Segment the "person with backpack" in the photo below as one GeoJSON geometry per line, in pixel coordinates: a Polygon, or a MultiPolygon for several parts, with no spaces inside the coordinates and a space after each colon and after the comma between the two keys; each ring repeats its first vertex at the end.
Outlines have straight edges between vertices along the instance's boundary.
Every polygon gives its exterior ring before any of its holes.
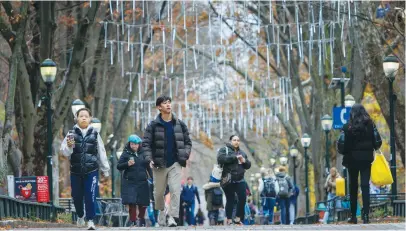
{"type": "Polygon", "coordinates": [[[273,224],[274,209],[276,202],[276,198],[279,192],[279,185],[276,180],[276,178],[273,173],[271,169],[269,169],[264,175],[263,177],[259,179],[259,184],[258,188],[261,198],[264,216],[269,216],[269,224],[273,224]]]}
{"type": "Polygon", "coordinates": [[[289,221],[290,225],[293,225],[295,221],[296,215],[296,209],[297,199],[300,191],[298,186],[294,184],[294,189],[292,194],[289,199],[290,204],[289,209],[289,221]]]}
{"type": "Polygon", "coordinates": [[[121,184],[121,191],[122,203],[125,205],[129,205],[129,213],[132,226],[145,227],[145,219],[144,219],[147,206],[149,205],[151,200],[150,196],[148,179],[150,175],[149,162],[145,160],[145,156],[140,145],[142,142],[141,138],[134,134],[129,136],[128,141],[117,164],[117,169],[122,173],[121,184]],[[137,209],[138,211],[138,220],[137,217],[137,209]]]}
{"type": "Polygon", "coordinates": [[[189,226],[192,225],[196,225],[194,217],[195,205],[195,196],[197,200],[200,208],[200,199],[198,189],[194,184],[193,186],[193,179],[190,175],[187,179],[187,184],[183,187],[181,195],[181,200],[183,203],[183,207],[186,211],[186,219],[189,226]]]}
{"type": "Polygon", "coordinates": [[[277,195],[277,202],[279,205],[281,209],[281,224],[288,224],[288,216],[289,204],[289,199],[293,192],[294,187],[291,179],[286,172],[286,171],[285,167],[281,166],[279,168],[279,172],[276,173],[276,180],[278,184],[279,188],[279,191],[277,195]]]}
{"type": "Polygon", "coordinates": [[[209,182],[203,185],[202,187],[205,191],[206,208],[208,212],[209,224],[212,225],[217,225],[217,223],[219,215],[219,210],[223,205],[223,192],[220,186],[220,182],[213,182],[209,181],[209,182]]]}
{"type": "Polygon", "coordinates": [[[181,173],[182,167],[186,167],[186,163],[189,158],[192,148],[192,144],[186,124],[177,118],[172,114],[171,105],[171,98],[167,96],[159,96],[156,101],[156,106],[160,112],[156,119],[149,123],[145,131],[142,145],[146,156],[146,160],[149,161],[151,169],[153,170],[154,182],[154,196],[156,209],[160,210],[158,218],[158,224],[162,226],[166,226],[166,219],[164,195],[166,188],[168,184],[171,197],[168,222],[168,227],[176,227],[179,215],[181,183],[181,173]]]}
{"type": "Polygon", "coordinates": [[[226,196],[226,207],[227,225],[235,224],[242,225],[242,221],[244,218],[244,209],[247,197],[246,192],[246,185],[244,177],[245,171],[251,167],[251,163],[248,159],[247,155],[240,149],[240,140],[238,136],[232,135],[229,140],[225,147],[219,149],[217,156],[217,160],[218,164],[222,166],[223,169],[220,183],[226,196]],[[233,221],[233,208],[236,200],[235,196],[237,196],[238,200],[235,219],[233,221]]]}

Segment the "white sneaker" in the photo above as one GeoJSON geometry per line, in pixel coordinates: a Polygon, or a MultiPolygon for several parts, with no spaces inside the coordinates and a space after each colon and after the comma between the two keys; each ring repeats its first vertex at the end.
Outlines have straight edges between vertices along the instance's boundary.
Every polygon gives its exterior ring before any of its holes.
{"type": "Polygon", "coordinates": [[[166,215],[165,210],[163,210],[159,212],[158,221],[159,226],[166,226],[166,215]]]}
{"type": "Polygon", "coordinates": [[[87,224],[88,226],[88,230],[95,230],[96,229],[94,224],[93,221],[94,220],[89,220],[87,224]]]}
{"type": "Polygon", "coordinates": [[[77,226],[80,227],[84,227],[85,225],[85,216],[81,217],[83,218],[78,217],[77,220],[77,226]]]}
{"type": "Polygon", "coordinates": [[[168,219],[168,227],[176,227],[177,225],[177,224],[173,217],[171,215],[168,219]]]}

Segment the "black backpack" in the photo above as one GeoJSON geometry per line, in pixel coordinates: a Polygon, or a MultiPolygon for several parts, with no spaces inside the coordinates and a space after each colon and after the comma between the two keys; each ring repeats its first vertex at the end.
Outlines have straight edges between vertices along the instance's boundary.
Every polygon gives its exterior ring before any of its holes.
{"type": "Polygon", "coordinates": [[[215,187],[217,188],[212,189],[212,205],[217,206],[222,206],[223,204],[223,193],[220,187],[215,187]]]}
{"type": "Polygon", "coordinates": [[[275,182],[272,178],[263,178],[264,186],[263,193],[262,191],[263,196],[268,197],[276,197],[275,182]]]}

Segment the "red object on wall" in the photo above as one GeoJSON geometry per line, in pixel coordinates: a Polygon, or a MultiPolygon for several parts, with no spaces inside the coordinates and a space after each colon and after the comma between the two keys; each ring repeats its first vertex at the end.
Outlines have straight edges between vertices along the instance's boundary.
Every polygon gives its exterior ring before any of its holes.
{"type": "Polygon", "coordinates": [[[49,202],[50,200],[49,189],[48,176],[37,176],[37,202],[49,202]]]}

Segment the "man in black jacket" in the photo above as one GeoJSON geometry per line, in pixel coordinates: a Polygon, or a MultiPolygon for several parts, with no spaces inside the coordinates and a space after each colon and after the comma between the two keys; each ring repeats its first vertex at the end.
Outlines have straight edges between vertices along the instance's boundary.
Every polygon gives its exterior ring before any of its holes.
{"type": "Polygon", "coordinates": [[[179,217],[179,212],[181,184],[181,168],[185,166],[191,152],[192,143],[189,137],[189,133],[186,124],[173,115],[171,109],[171,98],[167,96],[159,96],[156,101],[156,105],[160,112],[156,119],[150,122],[146,129],[144,134],[143,145],[147,160],[150,161],[150,165],[153,170],[154,180],[154,194],[156,209],[161,211],[158,218],[158,224],[162,226],[166,225],[166,220],[164,195],[167,184],[171,195],[168,223],[168,226],[173,227],[177,226],[175,219],[179,217]]]}

